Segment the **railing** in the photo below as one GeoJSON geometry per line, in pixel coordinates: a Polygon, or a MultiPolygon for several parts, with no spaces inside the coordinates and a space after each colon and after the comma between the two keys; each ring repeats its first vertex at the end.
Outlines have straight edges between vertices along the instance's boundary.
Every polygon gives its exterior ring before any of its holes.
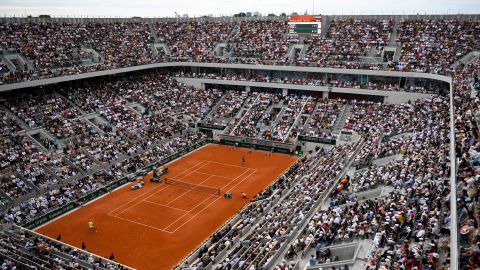
{"type": "Polygon", "coordinates": [[[261,150],[273,150],[278,152],[287,153],[293,153],[294,147],[293,143],[278,142],[253,138],[244,137],[228,135],[220,135],[220,139],[222,143],[233,145],[231,144],[237,144],[242,147],[255,147],[261,150]]]}
{"type": "Polygon", "coordinates": [[[455,142],[456,144],[455,127],[455,115],[453,87],[453,83],[454,82],[450,81],[450,106],[449,110],[450,118],[450,181],[450,201],[451,231],[450,229],[451,234],[450,241],[451,241],[450,250],[450,256],[452,259],[450,262],[450,270],[459,270],[459,258],[458,253],[459,253],[458,230],[458,219],[456,187],[456,170],[457,166],[456,157],[456,149],[455,142]]]}
{"type": "Polygon", "coordinates": [[[220,125],[204,123],[199,123],[197,124],[198,128],[214,129],[217,130],[223,130],[227,127],[224,125],[220,125]]]}
{"type": "MultiPolygon", "coordinates": [[[[354,158],[359,151],[363,148],[364,144],[364,140],[363,138],[357,143],[356,148],[350,156],[346,158],[344,168],[340,171],[329,185],[326,190],[322,193],[320,197],[315,203],[311,210],[306,215],[305,213],[305,218],[302,222],[297,228],[295,235],[293,235],[291,240],[298,238],[300,234],[304,231],[309,222],[315,213],[317,213],[321,208],[327,201],[333,189],[336,188],[336,185],[340,180],[346,174],[348,169],[353,161],[354,158]]],[[[286,245],[282,252],[281,252],[277,258],[277,261],[280,256],[284,256],[285,252],[290,248],[291,244],[286,245]]],[[[301,256],[303,257],[306,250],[304,250],[301,256]]]]}
{"type": "MultiPolygon", "coordinates": [[[[129,267],[120,263],[98,256],[97,255],[84,250],[80,250],[68,244],[59,241],[44,235],[35,232],[30,230],[16,225],[11,225],[17,230],[24,231],[28,231],[31,235],[35,235],[35,236],[47,239],[51,242],[58,244],[58,245],[67,246],[71,248],[76,249],[78,252],[93,256],[95,258],[99,259],[99,260],[107,262],[113,265],[117,265],[122,267],[123,269],[127,269],[134,270],[134,268],[129,267]]],[[[92,267],[93,270],[96,267],[92,267]]]]}
{"type": "Polygon", "coordinates": [[[336,139],[332,139],[326,138],[316,137],[303,135],[299,135],[297,140],[304,141],[318,143],[334,145],[336,145],[336,139]]]}

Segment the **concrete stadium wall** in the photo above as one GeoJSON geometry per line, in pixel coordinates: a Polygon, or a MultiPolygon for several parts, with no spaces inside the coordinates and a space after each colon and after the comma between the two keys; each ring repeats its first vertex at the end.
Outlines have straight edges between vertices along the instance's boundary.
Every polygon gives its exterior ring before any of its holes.
{"type": "MultiPolygon", "coordinates": [[[[330,91],[329,87],[325,86],[295,85],[297,84],[266,83],[262,82],[239,81],[229,80],[201,79],[202,78],[179,78],[180,81],[196,87],[205,88],[205,84],[214,84],[227,86],[231,85],[248,87],[271,88],[282,90],[286,89],[290,92],[297,90],[306,91],[312,91],[328,93],[330,91]]],[[[433,96],[430,94],[416,93],[396,91],[391,91],[371,90],[347,88],[335,87],[331,87],[331,92],[336,93],[359,94],[361,95],[378,96],[384,97],[384,102],[393,103],[404,103],[408,101],[412,101],[433,96]]]]}
{"type": "MultiPolygon", "coordinates": [[[[324,68],[309,67],[287,66],[254,65],[244,64],[203,63],[197,62],[168,62],[166,63],[159,63],[116,69],[99,71],[67,76],[57,77],[3,85],[0,85],[0,92],[59,83],[98,77],[113,75],[118,75],[131,72],[170,68],[177,67],[196,68],[198,67],[231,69],[280,71],[343,74],[393,77],[416,78],[421,78],[442,81],[451,84],[451,77],[434,74],[424,73],[374,70],[350,69],[324,68]]],[[[330,90],[325,86],[317,86],[286,84],[242,81],[232,81],[222,80],[189,78],[184,80],[203,88],[205,84],[219,84],[258,87],[269,87],[282,89],[327,92],[330,90]]],[[[419,99],[430,95],[418,93],[357,89],[332,87],[332,92],[355,94],[370,95],[386,97],[386,102],[402,102],[419,99]]]]}

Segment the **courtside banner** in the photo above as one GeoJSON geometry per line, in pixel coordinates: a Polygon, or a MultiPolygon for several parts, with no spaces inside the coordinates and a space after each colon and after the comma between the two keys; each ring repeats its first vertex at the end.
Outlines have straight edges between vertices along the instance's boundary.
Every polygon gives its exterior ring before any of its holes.
{"type": "Polygon", "coordinates": [[[199,123],[196,125],[200,128],[210,129],[219,130],[223,130],[227,127],[223,125],[208,124],[204,123],[199,123]]]}
{"type": "Polygon", "coordinates": [[[73,209],[77,207],[77,203],[75,202],[70,202],[65,205],[55,209],[43,215],[32,220],[27,221],[27,222],[22,226],[27,228],[28,229],[32,229],[37,227],[63,214],[68,212],[73,209]]]}
{"type": "Polygon", "coordinates": [[[253,138],[241,137],[237,136],[225,135],[220,135],[220,139],[225,142],[237,142],[241,144],[248,145],[266,146],[272,148],[272,147],[278,149],[284,149],[288,150],[293,149],[293,144],[291,143],[278,142],[253,138]]]}

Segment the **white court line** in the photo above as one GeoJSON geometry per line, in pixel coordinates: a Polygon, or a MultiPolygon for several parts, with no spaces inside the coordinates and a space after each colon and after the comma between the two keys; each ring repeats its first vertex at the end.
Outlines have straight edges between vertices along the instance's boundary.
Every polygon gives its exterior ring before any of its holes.
{"type": "MultiPolygon", "coordinates": [[[[109,212],[108,214],[114,214],[112,213],[119,209],[135,200],[136,200],[140,197],[149,193],[153,191],[155,191],[159,189],[159,187],[163,187],[159,185],[158,186],[146,192],[142,193],[139,197],[135,197],[132,199],[114,209],[109,212]]],[[[186,169],[181,172],[181,174],[182,174],[191,169],[205,162],[207,160],[202,160],[202,161],[192,167],[186,169]]]]}
{"type": "Polygon", "coordinates": [[[125,218],[119,217],[120,216],[115,216],[108,214],[106,215],[111,216],[113,216],[112,217],[120,219],[133,223],[153,229],[164,232],[172,234],[172,232],[161,229],[156,227],[139,222],[125,218]]]}
{"type": "MultiPolygon", "coordinates": [[[[75,208],[61,215],[42,224],[41,225],[34,228],[31,230],[35,231],[44,227],[71,214],[86,206],[95,202],[123,188],[127,185],[131,183],[129,182],[119,186],[112,190],[94,199],[87,202],[80,207],[75,208]]],[[[185,157],[189,156],[198,151],[199,151],[207,146],[209,146],[212,144],[206,144],[186,154],[168,162],[168,163],[164,164],[164,166],[174,163],[185,157]]],[[[202,160],[200,163],[204,162],[206,160],[202,160]]],[[[192,166],[195,167],[196,165],[192,166]]]]}
{"type": "MultiPolygon", "coordinates": [[[[152,189],[156,191],[155,192],[146,197],[130,206],[124,209],[118,213],[114,215],[108,213],[108,215],[115,217],[138,224],[153,228],[161,231],[168,232],[168,231],[161,229],[135,221],[125,218],[120,217],[121,214],[127,211],[142,202],[147,201],[151,203],[151,202],[147,200],[149,198],[157,194],[168,187],[169,186],[165,185],[161,188],[158,188],[152,189]]],[[[205,160],[204,160],[190,168],[183,171],[181,174],[185,173],[188,170],[198,166],[198,165],[203,164],[198,168],[201,168],[207,165],[209,161],[205,160]]],[[[182,177],[180,178],[183,178],[190,174],[194,172],[195,170],[189,172],[182,177]]],[[[130,202],[134,200],[135,199],[133,199],[128,202],[125,204],[121,206],[123,206],[130,202]]],[[[181,211],[185,211],[187,210],[183,210],[181,211]]],[[[146,193],[142,194],[145,195],[146,193]]]]}
{"type": "MultiPolygon", "coordinates": [[[[194,167],[196,167],[204,162],[208,163],[211,162],[207,160],[203,160],[197,164],[195,164],[195,165],[184,170],[175,176],[176,177],[177,177],[185,173],[190,169],[194,168],[195,168],[195,169],[193,170],[196,171],[196,170],[200,168],[197,168],[194,167]]],[[[206,165],[208,164],[204,164],[200,167],[201,168],[205,166],[206,165]]]]}
{"type": "MultiPolygon", "coordinates": [[[[132,205],[125,208],[119,209],[122,210],[113,216],[117,216],[121,214],[135,206],[144,201],[144,200],[149,198],[161,191],[166,189],[168,187],[165,185],[161,185],[163,186],[158,186],[161,188],[156,188],[152,190],[156,191],[143,198],[137,202],[136,202],[132,205]]],[[[145,193],[141,195],[135,198],[137,199],[143,195],[147,194],[145,193]]],[[[110,213],[107,214],[111,214],[111,211],[110,213]]]]}
{"type": "MultiPolygon", "coordinates": [[[[157,227],[149,225],[136,221],[121,217],[108,214],[106,214],[110,216],[116,218],[133,223],[139,225],[159,231],[171,234],[175,233],[178,230],[197,216],[211,205],[220,198],[221,197],[217,198],[211,202],[196,214],[183,223],[172,232],[172,231],[165,230],[172,225],[180,219],[180,218],[176,219],[173,223],[169,224],[165,229],[161,229],[157,227]]],[[[249,176],[257,171],[255,168],[254,171],[250,173],[241,181],[234,186],[232,188],[246,180],[249,176]]],[[[206,198],[200,203],[197,205],[200,205],[210,198],[210,196],[206,198]]],[[[182,216],[183,217],[184,216],[195,209],[197,207],[195,207],[189,211],[182,216]]],[[[243,175],[245,172],[241,173],[237,178],[243,175]]],[[[232,181],[231,182],[223,187],[224,188],[229,185],[232,181]]],[[[144,202],[148,202],[152,203],[150,201],[146,201],[144,202]]]]}
{"type": "MultiPolygon", "coordinates": [[[[171,223],[166,227],[163,229],[161,229],[157,227],[149,225],[136,221],[126,218],[117,216],[121,214],[116,215],[112,215],[108,214],[107,215],[117,218],[127,221],[144,226],[157,230],[168,233],[172,234],[174,233],[166,229],[177,221],[179,220],[177,219],[172,223],[171,223]]],[[[183,210],[181,211],[186,212],[182,217],[192,211],[198,206],[202,204],[212,196],[210,195],[207,197],[201,202],[199,204],[189,211],[188,211],[180,209],[177,210],[183,210]]],[[[143,201],[143,200],[140,202],[146,202],[151,203],[153,202],[147,201],[143,201]]],[[[156,204],[158,203],[154,203],[152,204],[156,204]]]]}
{"type": "Polygon", "coordinates": [[[200,171],[194,171],[197,173],[207,175],[213,176],[221,178],[229,179],[231,180],[236,178],[222,176],[208,173],[198,172],[200,171]]]}
{"type": "MultiPolygon", "coordinates": [[[[234,180],[235,180],[246,172],[250,171],[249,170],[253,170],[254,171],[250,173],[247,175],[251,175],[251,174],[256,172],[258,170],[256,169],[249,169],[243,173],[238,176],[237,178],[233,179],[234,180]]],[[[230,182],[226,184],[226,185],[221,188],[222,189],[224,189],[234,181],[230,181],[230,182]]],[[[240,183],[243,182],[246,178],[245,176],[242,181],[238,182],[240,183]]],[[[238,185],[238,184],[232,187],[232,188],[238,185]]]]}
{"type": "MultiPolygon", "coordinates": [[[[207,197],[195,206],[192,209],[185,213],[181,216],[172,222],[166,227],[163,229],[166,230],[172,225],[185,216],[194,210],[199,206],[203,204],[204,202],[212,197],[210,194],[208,197],[207,197]]],[[[171,233],[173,233],[172,231],[171,233]]]]}
{"type": "MultiPolygon", "coordinates": [[[[185,216],[196,208],[195,206],[193,209],[192,209],[188,212],[178,218],[167,227],[163,229],[165,229],[165,230],[185,216]]],[[[248,170],[242,173],[238,176],[223,187],[222,188],[222,189],[229,185],[233,182],[238,178],[240,177],[247,172],[248,172],[248,170]]],[[[214,200],[215,202],[218,198],[214,200]]],[[[200,212],[204,210],[203,208],[200,212]]],[[[197,206],[200,205],[199,203],[197,206]]],[[[210,204],[207,206],[208,207],[210,204]]]]}
{"type": "MultiPolygon", "coordinates": [[[[208,207],[222,197],[220,197],[219,195],[219,197],[215,199],[209,204],[200,211],[187,220],[174,230],[172,233],[174,233],[197,216],[202,212],[208,208],[208,207]]],[[[257,169],[253,169],[254,171],[249,174],[245,177],[239,182],[235,185],[230,188],[231,189],[232,189],[237,186],[244,181],[251,175],[257,171],[257,169]]],[[[222,188],[225,188],[228,184],[224,187],[222,188]]],[[[165,228],[166,229],[169,227],[165,228]]]]}
{"type": "MultiPolygon", "coordinates": [[[[185,213],[182,217],[178,218],[173,222],[169,224],[166,228],[162,229],[159,228],[154,226],[149,225],[126,218],[121,217],[108,214],[107,215],[127,221],[133,223],[153,229],[163,232],[167,233],[172,234],[179,230],[182,227],[208,208],[211,205],[219,199],[221,197],[218,197],[211,202],[197,213],[183,223],[173,231],[165,230],[182,218],[187,214],[194,210],[195,210],[196,207],[185,213]]],[[[248,170],[240,174],[237,178],[238,178],[250,170],[254,170],[250,173],[239,182],[231,188],[235,187],[244,181],[251,175],[257,171],[257,169],[248,169],[248,170]]],[[[197,205],[200,205],[212,196],[210,195],[207,197],[200,203],[197,205]]],[[[231,184],[233,180],[221,188],[223,189],[227,186],[231,184]]],[[[149,202],[151,202],[144,199],[144,200],[141,201],[149,202]]],[[[183,210],[181,211],[185,211],[187,210],[183,210]]]]}
{"type": "Polygon", "coordinates": [[[114,212],[118,210],[124,206],[135,200],[139,199],[138,198],[150,193],[154,191],[156,191],[160,188],[164,187],[165,186],[158,185],[158,186],[141,194],[137,197],[135,197],[132,199],[123,204],[112,210],[107,214],[109,215],[113,215],[113,211],[114,212]]]}
{"type": "MultiPolygon", "coordinates": [[[[191,191],[193,190],[188,189],[187,190],[168,203],[166,204],[169,205],[191,191]]],[[[202,182],[193,184],[193,183],[191,184],[196,185],[200,185],[212,177],[213,176],[210,176],[208,177],[204,180],[202,182]]]]}
{"type": "Polygon", "coordinates": [[[246,169],[256,170],[256,169],[248,167],[242,166],[233,165],[219,162],[213,161],[209,161],[210,163],[214,163],[223,165],[233,167],[243,168],[246,169]]]}
{"type": "Polygon", "coordinates": [[[187,212],[187,210],[182,209],[174,207],[173,207],[166,205],[151,201],[147,200],[143,200],[143,202],[154,204],[159,206],[173,209],[181,211],[187,212]]]}
{"type": "MultiPolygon", "coordinates": [[[[157,191],[153,193],[139,201],[130,206],[129,206],[118,213],[115,215],[117,216],[123,213],[137,205],[143,201],[157,194],[161,191],[167,188],[168,187],[167,185],[163,185],[163,187],[155,190],[157,191]]],[[[179,179],[181,179],[194,172],[195,171],[191,171],[179,179]]],[[[206,163],[201,165],[199,168],[201,168],[207,165],[208,164],[208,160],[206,163]]]]}

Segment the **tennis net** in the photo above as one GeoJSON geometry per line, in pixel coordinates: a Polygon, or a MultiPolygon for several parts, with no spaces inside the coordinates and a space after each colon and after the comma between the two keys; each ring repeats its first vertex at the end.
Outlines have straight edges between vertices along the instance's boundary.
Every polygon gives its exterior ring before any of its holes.
{"type": "Polygon", "coordinates": [[[222,191],[218,188],[211,187],[202,185],[185,182],[183,181],[166,178],[165,177],[164,183],[170,185],[177,186],[183,188],[214,195],[220,195],[222,191]]]}

